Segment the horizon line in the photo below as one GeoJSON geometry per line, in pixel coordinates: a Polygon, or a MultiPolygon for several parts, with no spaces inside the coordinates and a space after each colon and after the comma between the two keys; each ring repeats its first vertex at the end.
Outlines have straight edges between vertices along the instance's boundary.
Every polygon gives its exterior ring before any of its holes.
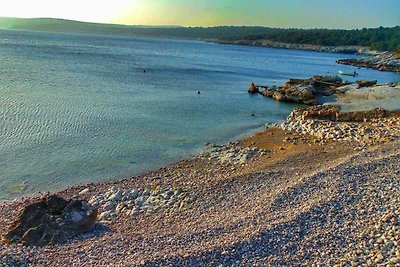
{"type": "Polygon", "coordinates": [[[227,27],[255,27],[275,29],[298,29],[311,30],[316,29],[339,30],[355,30],[370,29],[374,29],[382,27],[385,28],[393,28],[400,27],[400,25],[392,26],[378,26],[374,27],[352,28],[325,28],[311,27],[307,28],[291,27],[274,27],[263,25],[253,25],[241,24],[243,25],[235,24],[236,25],[230,24],[224,24],[208,26],[192,26],[178,25],[160,24],[156,25],[146,24],[127,24],[115,23],[99,22],[79,20],[63,18],[51,17],[14,17],[0,16],[0,18],[11,19],[31,20],[38,19],[60,20],[63,21],[83,23],[104,25],[108,25],[130,27],[149,27],[158,28],[156,27],[165,28],[204,28],[227,27]]]}

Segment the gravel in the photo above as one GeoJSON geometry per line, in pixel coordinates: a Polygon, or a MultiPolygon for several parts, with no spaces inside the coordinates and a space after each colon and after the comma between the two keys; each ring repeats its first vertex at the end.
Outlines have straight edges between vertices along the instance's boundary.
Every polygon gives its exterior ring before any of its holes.
{"type": "Polygon", "coordinates": [[[344,122],[337,122],[314,119],[306,119],[288,120],[281,125],[282,130],[292,131],[310,135],[317,137],[317,142],[324,143],[328,141],[332,141],[339,142],[337,141],[347,142],[354,145],[356,149],[364,148],[368,146],[381,144],[390,141],[395,141],[400,140],[400,120],[397,116],[392,118],[380,119],[381,120],[376,119],[366,123],[344,122]]]}
{"type": "MultiPolygon", "coordinates": [[[[255,266],[295,266],[299,265],[314,266],[398,266],[400,258],[399,246],[400,236],[400,148],[398,138],[399,119],[368,124],[331,124],[321,121],[282,125],[298,132],[316,136],[318,131],[327,130],[315,143],[310,143],[308,152],[292,150],[273,151],[251,147],[242,147],[237,143],[215,148],[213,151],[143,175],[119,181],[72,187],[58,193],[64,197],[86,199],[100,208],[100,221],[91,232],[62,245],[42,247],[29,247],[0,245],[0,266],[255,266]],[[364,151],[343,150],[347,143],[360,146],[364,151]],[[349,140],[341,133],[352,130],[354,137],[349,140]],[[331,136],[331,129],[336,129],[340,134],[331,136]]],[[[0,204],[0,223],[5,226],[9,225],[19,208],[36,200],[29,198],[0,204]]],[[[4,235],[8,227],[1,227],[0,235],[4,235]]],[[[297,143],[305,142],[306,138],[296,138],[297,143]]]]}

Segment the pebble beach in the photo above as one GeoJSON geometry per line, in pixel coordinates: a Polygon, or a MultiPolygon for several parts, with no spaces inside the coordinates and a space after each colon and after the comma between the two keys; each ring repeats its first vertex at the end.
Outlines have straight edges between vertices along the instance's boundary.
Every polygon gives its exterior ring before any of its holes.
{"type": "MultiPolygon", "coordinates": [[[[62,244],[42,247],[26,247],[19,245],[0,244],[0,266],[295,266],[398,266],[400,259],[399,243],[400,239],[400,121],[397,116],[383,120],[367,122],[326,122],[317,119],[293,122],[289,120],[280,125],[268,126],[266,130],[255,135],[227,145],[207,144],[208,151],[186,160],[142,175],[119,181],[71,187],[57,194],[63,197],[87,200],[99,210],[98,221],[92,231],[62,244]]],[[[4,235],[20,208],[41,198],[41,196],[0,204],[0,223],[5,226],[0,229],[0,236],[4,235]]]]}

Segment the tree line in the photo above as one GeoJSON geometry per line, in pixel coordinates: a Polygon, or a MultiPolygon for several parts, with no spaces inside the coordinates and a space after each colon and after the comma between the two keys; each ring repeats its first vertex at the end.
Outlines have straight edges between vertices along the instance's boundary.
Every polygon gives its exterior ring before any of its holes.
{"type": "Polygon", "coordinates": [[[197,39],[206,40],[252,40],[267,39],[272,41],[288,43],[321,45],[328,46],[342,46],[344,45],[365,46],[382,51],[394,51],[400,48],[400,26],[384,28],[386,27],[346,30],[324,29],[289,29],[273,28],[258,26],[226,26],[204,27],[181,27],[177,26],[161,27],[134,26],[91,23],[67,20],[55,19],[32,19],[0,18],[0,28],[12,29],[38,30],[43,31],[66,32],[99,34],[130,35],[160,37],[197,39]]]}
{"type": "Polygon", "coordinates": [[[389,28],[382,27],[369,29],[341,30],[315,29],[303,30],[305,29],[287,29],[276,32],[271,32],[259,35],[251,35],[246,37],[247,40],[267,39],[272,41],[289,43],[310,44],[328,46],[367,46],[373,49],[384,51],[391,51],[400,50],[400,26],[389,28]]]}

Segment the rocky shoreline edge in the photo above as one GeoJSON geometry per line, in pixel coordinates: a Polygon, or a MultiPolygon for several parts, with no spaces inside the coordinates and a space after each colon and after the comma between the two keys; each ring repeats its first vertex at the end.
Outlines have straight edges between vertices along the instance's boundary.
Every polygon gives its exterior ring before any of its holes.
{"type": "Polygon", "coordinates": [[[214,42],[219,44],[234,45],[250,46],[283,49],[298,50],[319,52],[349,54],[364,55],[365,57],[354,59],[341,59],[336,61],[338,64],[355,66],[362,68],[370,68],[381,71],[386,71],[400,73],[400,56],[399,52],[380,52],[372,50],[367,47],[357,46],[325,46],[305,44],[296,44],[277,42],[266,40],[212,40],[209,42],[214,42]]]}
{"type": "Polygon", "coordinates": [[[141,266],[177,265],[182,266],[221,265],[225,266],[288,265],[370,266],[376,264],[394,266],[400,263],[399,245],[400,239],[400,172],[400,112],[379,109],[355,113],[342,113],[336,106],[318,105],[294,110],[282,125],[267,125],[265,131],[243,140],[225,145],[207,145],[210,151],[167,167],[125,180],[72,187],[57,193],[58,196],[46,195],[0,204],[0,234],[3,239],[0,249],[0,266],[73,266],[77,265],[102,266],[116,265],[141,266]]]}
{"type": "Polygon", "coordinates": [[[386,52],[380,54],[362,58],[356,59],[342,59],[337,61],[338,64],[350,65],[358,67],[369,68],[375,69],[381,71],[388,71],[393,72],[400,73],[400,52],[386,52]]]}
{"type": "Polygon", "coordinates": [[[293,44],[289,43],[277,42],[269,40],[214,40],[210,41],[220,44],[234,45],[251,46],[271,48],[284,49],[298,50],[319,52],[332,53],[354,54],[365,55],[376,55],[377,53],[376,51],[372,50],[367,47],[359,46],[328,46],[305,44],[293,44]]]}

